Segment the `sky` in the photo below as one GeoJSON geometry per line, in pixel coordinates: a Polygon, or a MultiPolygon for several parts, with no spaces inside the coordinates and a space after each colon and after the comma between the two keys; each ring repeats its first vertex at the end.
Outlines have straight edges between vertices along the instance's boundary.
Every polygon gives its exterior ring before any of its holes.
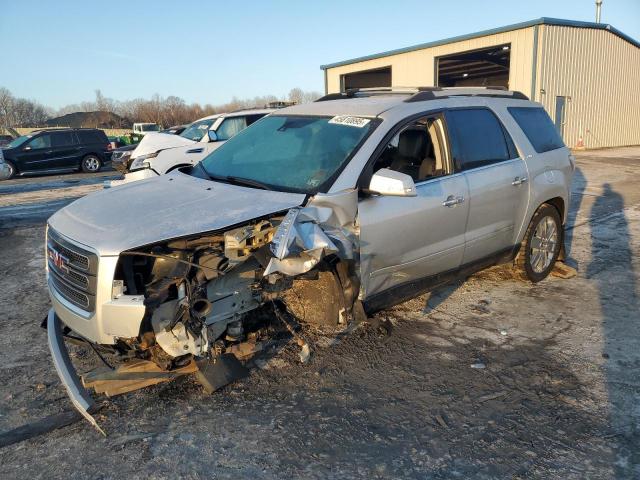
{"type": "MultiPolygon", "coordinates": [[[[275,0],[269,1],[111,0],[107,2],[64,0],[0,0],[0,87],[5,86],[16,96],[35,100],[53,108],[94,99],[97,88],[107,97],[122,100],[151,97],[155,92],[163,96],[176,95],[188,102],[219,104],[229,101],[234,96],[244,98],[272,94],[282,97],[293,87],[323,92],[324,85],[320,65],[542,17],[595,21],[594,0],[446,0],[342,1],[275,0]]],[[[640,41],[640,0],[603,0],[602,22],[609,24],[640,41]]]]}

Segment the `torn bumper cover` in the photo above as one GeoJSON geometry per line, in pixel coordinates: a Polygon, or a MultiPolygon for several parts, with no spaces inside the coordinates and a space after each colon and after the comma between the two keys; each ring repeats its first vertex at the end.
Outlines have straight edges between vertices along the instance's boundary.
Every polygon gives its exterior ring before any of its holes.
{"type": "Polygon", "coordinates": [[[47,319],[47,326],[48,342],[56,371],[68,394],[75,408],[97,429],[104,434],[91,414],[96,405],[93,399],[89,393],[82,385],[79,377],[71,361],[64,341],[63,328],[62,322],[56,314],[52,307],[49,311],[47,319]]]}

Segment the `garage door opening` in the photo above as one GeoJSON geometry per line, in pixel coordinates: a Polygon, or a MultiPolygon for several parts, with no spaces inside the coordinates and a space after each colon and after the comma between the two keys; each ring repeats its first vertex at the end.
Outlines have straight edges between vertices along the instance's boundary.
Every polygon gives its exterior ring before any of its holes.
{"type": "Polygon", "coordinates": [[[437,85],[441,87],[480,86],[501,86],[509,88],[509,79],[510,57],[511,47],[509,43],[498,46],[439,57],[437,61],[437,85]]]}
{"type": "Polygon", "coordinates": [[[370,88],[391,87],[391,66],[381,68],[345,74],[341,76],[341,91],[344,92],[348,89],[359,88],[370,88]]]}

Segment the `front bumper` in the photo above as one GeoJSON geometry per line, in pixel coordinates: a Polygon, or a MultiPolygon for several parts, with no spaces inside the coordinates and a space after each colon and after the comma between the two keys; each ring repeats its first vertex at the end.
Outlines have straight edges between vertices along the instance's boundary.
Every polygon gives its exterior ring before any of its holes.
{"type": "Polygon", "coordinates": [[[97,429],[104,434],[91,414],[94,410],[96,405],[95,402],[87,390],[83,387],[80,379],[71,361],[64,341],[63,330],[63,324],[52,308],[49,311],[47,319],[47,328],[48,342],[53,361],[56,371],[68,394],[73,405],[82,415],[86,419],[97,429]]]}
{"type": "Polygon", "coordinates": [[[105,188],[110,188],[140,180],[157,177],[158,175],[153,169],[145,168],[131,172],[125,175],[123,179],[119,180],[113,180],[104,184],[105,188]]]}

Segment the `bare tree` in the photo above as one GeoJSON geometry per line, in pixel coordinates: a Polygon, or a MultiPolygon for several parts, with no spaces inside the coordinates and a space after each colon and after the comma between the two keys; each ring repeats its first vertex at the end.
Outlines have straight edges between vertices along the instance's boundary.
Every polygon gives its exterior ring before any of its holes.
{"type": "Polygon", "coordinates": [[[288,95],[288,100],[297,104],[299,104],[303,103],[304,96],[305,92],[301,89],[297,87],[296,87],[292,89],[291,89],[288,95]]]}

